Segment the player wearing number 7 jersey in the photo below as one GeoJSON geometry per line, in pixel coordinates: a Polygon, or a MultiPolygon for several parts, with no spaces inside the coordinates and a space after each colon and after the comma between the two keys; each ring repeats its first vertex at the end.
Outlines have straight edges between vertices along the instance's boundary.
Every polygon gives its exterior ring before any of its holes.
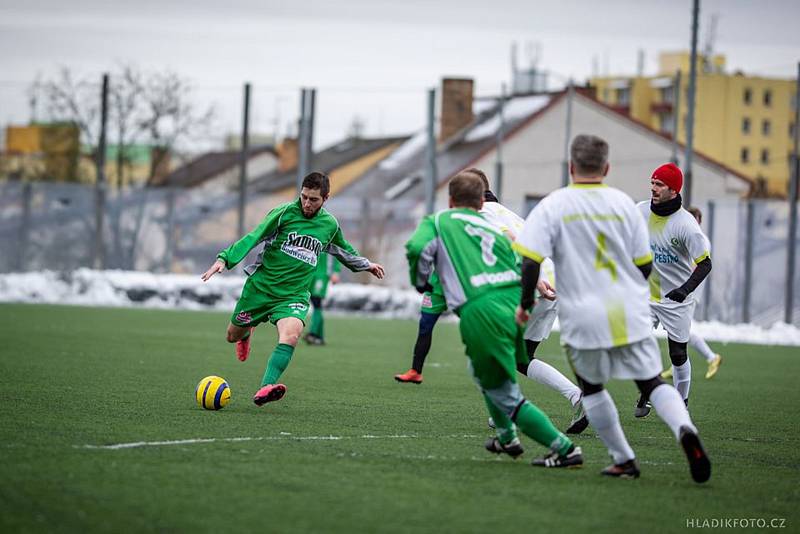
{"type": "Polygon", "coordinates": [[[534,461],[534,465],[545,467],[575,467],[583,464],[582,452],[569,438],[556,429],[547,415],[524,398],[516,380],[516,363],[527,360],[522,329],[514,324],[514,308],[520,294],[518,264],[509,239],[478,212],[483,205],[484,185],[480,178],[472,172],[460,172],[449,183],[450,209],[424,218],[406,245],[412,284],[420,291],[428,290],[431,274],[437,272],[448,304],[460,318],[459,328],[473,376],[482,393],[490,415],[497,424],[497,436],[485,445],[492,452],[504,452],[516,457],[523,452],[511,421],[525,434],[549,449],[551,454],[534,461]]]}
{"type": "Polygon", "coordinates": [[[534,289],[543,257],[552,257],[559,280],[559,313],[561,337],[583,393],[583,404],[589,421],[611,453],[614,463],[603,471],[604,475],[632,478],[640,476],[635,454],[624,436],[616,406],[603,384],[612,378],[634,380],[643,395],[648,395],[657,413],[671,429],[685,451],[694,481],[705,482],[710,476],[710,463],[679,393],[659,377],[661,366],[658,346],[651,332],[647,279],[653,265],[646,225],[632,200],[627,195],[602,183],[609,169],[607,143],[596,136],[578,135],[571,144],[570,172],[574,181],[570,186],[555,191],[542,200],[530,214],[514,246],[523,256],[521,301],[517,311],[517,324],[524,324],[534,299],[534,289]]]}

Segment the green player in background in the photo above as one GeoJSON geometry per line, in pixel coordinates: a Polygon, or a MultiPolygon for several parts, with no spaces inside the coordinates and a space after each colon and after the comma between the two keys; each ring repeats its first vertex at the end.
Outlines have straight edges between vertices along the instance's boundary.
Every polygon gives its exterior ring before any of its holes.
{"type": "Polygon", "coordinates": [[[513,423],[525,434],[550,450],[549,455],[533,460],[533,465],[544,467],[580,467],[583,463],[582,451],[565,435],[557,430],[547,415],[524,397],[516,381],[517,361],[529,362],[521,328],[514,322],[515,310],[521,294],[520,278],[516,256],[507,237],[479,213],[483,203],[484,185],[480,177],[469,171],[463,171],[454,177],[449,183],[450,209],[424,218],[406,245],[412,283],[420,292],[431,289],[430,279],[435,269],[438,274],[446,301],[460,318],[459,328],[469,361],[470,370],[483,395],[487,408],[496,425],[496,436],[484,445],[491,452],[518,456],[524,452],[513,423]]]}
{"type": "Polygon", "coordinates": [[[327,294],[329,284],[337,284],[339,281],[340,264],[335,257],[323,252],[319,257],[310,290],[311,298],[313,309],[311,317],[311,324],[308,332],[304,337],[305,341],[311,345],[324,345],[324,321],[322,304],[327,294]]]}
{"type": "Polygon", "coordinates": [[[283,398],[287,387],[277,381],[287,367],[302,332],[309,305],[309,290],[320,256],[324,252],[332,254],[353,271],[368,271],[381,280],[384,275],[384,268],[361,256],[345,239],[337,221],[323,206],[329,196],[330,184],[328,176],[318,172],[312,172],[304,178],[299,199],[274,208],[254,230],[218,254],[216,262],[200,277],[206,282],[215,274],[234,267],[243,260],[252,249],[263,242],[264,246],[257,263],[246,268],[247,278],[227,329],[227,342],[235,343],[238,360],[245,361],[249,355],[252,330],[259,324],[268,321],[277,326],[279,341],[269,359],[260,387],[252,399],[258,406],[283,398]]]}

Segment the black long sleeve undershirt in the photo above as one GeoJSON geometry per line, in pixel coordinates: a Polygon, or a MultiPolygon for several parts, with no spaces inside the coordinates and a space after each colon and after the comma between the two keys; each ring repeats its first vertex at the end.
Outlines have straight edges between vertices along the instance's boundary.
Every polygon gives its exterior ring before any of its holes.
{"type": "Polygon", "coordinates": [[[708,275],[712,268],[711,258],[706,258],[700,262],[699,262],[687,281],[681,286],[669,292],[665,297],[677,302],[683,302],[689,294],[693,292],[708,275]]]}
{"type": "Polygon", "coordinates": [[[523,309],[528,310],[533,306],[535,298],[535,290],[538,282],[540,271],[540,263],[539,263],[527,257],[523,259],[521,271],[521,277],[522,293],[520,305],[523,309]]]}

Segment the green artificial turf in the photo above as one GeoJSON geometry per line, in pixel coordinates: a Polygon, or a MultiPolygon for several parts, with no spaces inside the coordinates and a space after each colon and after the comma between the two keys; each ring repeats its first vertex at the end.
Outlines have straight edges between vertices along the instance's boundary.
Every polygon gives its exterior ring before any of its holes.
{"type": "MultiPolygon", "coordinates": [[[[711,482],[700,486],[691,481],[683,454],[657,416],[635,421],[631,413],[637,394],[633,383],[613,383],[609,388],[619,407],[622,424],[641,463],[643,478],[633,481],[606,479],[598,472],[610,462],[605,449],[590,429],[576,439],[588,461],[581,470],[541,470],[528,465],[544,449],[525,437],[526,454],[518,460],[490,455],[482,448],[488,432],[484,405],[469,376],[455,323],[438,324],[422,385],[397,384],[391,376],[408,368],[417,325],[413,321],[327,318],[327,347],[299,346],[283,380],[289,391],[282,401],[259,408],[250,402],[276,340],[274,328],[264,325],[255,332],[250,360],[240,364],[224,337],[228,314],[212,313],[0,304],[0,376],[3,404],[0,414],[0,531],[45,532],[451,532],[684,531],[688,520],[783,518],[786,532],[800,529],[800,462],[797,407],[800,358],[797,348],[711,344],[726,358],[716,379],[704,380],[705,363],[694,355],[691,412],[714,464],[711,482]],[[194,402],[196,382],[213,373],[225,378],[232,389],[232,402],[219,412],[203,411],[194,402]],[[86,447],[126,443],[204,439],[215,441],[109,449],[86,447]]],[[[554,392],[521,377],[524,393],[563,428],[572,416],[567,402],[554,392]]],[[[555,334],[538,350],[541,357],[566,373],[568,368],[555,334]]]]}

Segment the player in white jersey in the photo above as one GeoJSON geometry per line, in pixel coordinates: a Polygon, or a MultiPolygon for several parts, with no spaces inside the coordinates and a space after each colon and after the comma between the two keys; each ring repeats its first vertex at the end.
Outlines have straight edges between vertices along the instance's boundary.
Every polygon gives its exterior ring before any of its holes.
{"type": "Polygon", "coordinates": [[[661,367],[659,351],[651,330],[646,279],[652,267],[646,224],[627,195],[602,183],[609,169],[607,143],[596,136],[578,135],[571,144],[570,173],[574,182],[569,186],[555,191],[542,200],[530,214],[514,246],[523,255],[521,303],[517,311],[517,322],[522,325],[528,318],[528,309],[534,304],[534,288],[543,258],[550,256],[554,262],[559,282],[559,316],[562,340],[584,395],[583,402],[589,421],[612,455],[614,464],[603,470],[603,475],[634,478],[640,474],[635,455],[623,433],[615,403],[602,385],[612,378],[634,380],[641,392],[649,397],[657,413],[671,429],[688,457],[692,479],[704,483],[710,476],[710,463],[686,408],[677,390],[659,378],[661,367]]]}
{"type": "MultiPolygon", "coordinates": [[[[706,379],[711,379],[716,375],[722,362],[722,356],[712,350],[704,339],[693,331],[691,330],[688,345],[702,356],[706,360],[708,367],[705,376],[706,379]]],[[[698,224],[702,224],[702,213],[700,209],[695,207],[689,207],[685,209],[697,220],[698,224]]],[[[669,368],[662,372],[661,377],[665,379],[673,379],[673,370],[671,364],[669,368]]]]}
{"type": "MultiPolygon", "coordinates": [[[[538,346],[543,340],[548,338],[557,315],[557,309],[555,289],[555,274],[552,261],[547,257],[542,264],[541,275],[537,288],[543,298],[532,314],[526,326],[524,337],[529,362],[518,362],[517,369],[521,374],[558,392],[569,401],[575,412],[564,433],[570,434],[579,434],[589,425],[581,402],[582,394],[580,389],[559,371],[544,361],[535,358],[535,352],[538,346]]],[[[485,188],[483,208],[479,211],[485,219],[503,232],[513,242],[523,227],[524,220],[515,213],[501,204],[490,189],[488,179],[482,169],[470,168],[464,171],[475,175],[481,179],[485,188]]],[[[412,368],[406,373],[395,375],[395,381],[406,383],[420,383],[422,379],[422,367],[431,345],[430,341],[433,328],[444,309],[423,306],[412,368]],[[427,338],[427,343],[420,343],[427,338]]],[[[490,419],[490,426],[494,427],[494,422],[490,419]]]]}
{"type": "MultiPolygon", "coordinates": [[[[673,367],[673,382],[687,406],[691,381],[691,364],[688,359],[687,348],[696,302],[692,293],[711,271],[710,244],[696,220],[689,212],[682,208],[680,192],[683,182],[682,172],[676,165],[669,163],[658,167],[651,176],[651,200],[640,202],[637,207],[647,223],[650,248],[653,255],[653,271],[649,279],[650,293],[650,308],[654,327],[661,324],[667,333],[670,359],[673,367]]],[[[646,417],[649,413],[646,394],[641,394],[634,411],[635,417],[646,417]]]]}

